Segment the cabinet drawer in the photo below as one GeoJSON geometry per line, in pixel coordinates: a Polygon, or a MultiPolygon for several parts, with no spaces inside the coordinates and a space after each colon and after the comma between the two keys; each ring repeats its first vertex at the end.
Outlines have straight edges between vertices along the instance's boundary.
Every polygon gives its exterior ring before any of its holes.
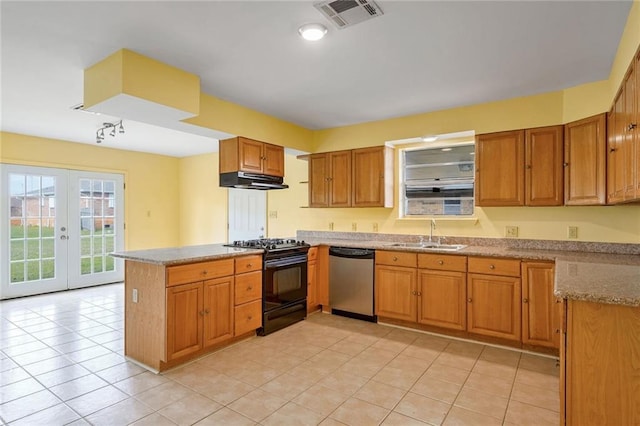
{"type": "Polygon", "coordinates": [[[167,286],[171,286],[227,276],[234,275],[234,259],[219,260],[174,266],[167,267],[167,286]]]}
{"type": "Polygon", "coordinates": [[[489,258],[469,257],[468,260],[468,272],[473,273],[489,274],[507,276],[520,277],[521,261],[516,259],[489,258]]]}
{"type": "Polygon", "coordinates": [[[257,271],[262,269],[262,255],[255,255],[253,256],[249,256],[237,258],[235,260],[235,268],[236,274],[241,274],[246,272],[257,271]]]}
{"type": "Polygon", "coordinates": [[[317,259],[317,255],[318,249],[317,247],[311,247],[308,252],[308,261],[312,261],[317,259]]]}
{"type": "Polygon", "coordinates": [[[254,300],[261,299],[262,295],[262,272],[259,271],[236,275],[235,280],[235,305],[238,305],[249,302],[254,300]]]}
{"type": "Polygon", "coordinates": [[[236,306],[234,310],[235,314],[235,336],[238,336],[256,329],[262,326],[262,300],[257,300],[238,306],[236,306]]]}
{"type": "Polygon", "coordinates": [[[467,257],[465,256],[452,255],[434,254],[422,254],[418,254],[418,267],[423,269],[442,270],[453,271],[466,272],[467,268],[467,257]]]}
{"type": "Polygon", "coordinates": [[[377,250],[375,254],[375,263],[380,264],[396,266],[417,267],[417,254],[413,253],[394,251],[377,250]]]}

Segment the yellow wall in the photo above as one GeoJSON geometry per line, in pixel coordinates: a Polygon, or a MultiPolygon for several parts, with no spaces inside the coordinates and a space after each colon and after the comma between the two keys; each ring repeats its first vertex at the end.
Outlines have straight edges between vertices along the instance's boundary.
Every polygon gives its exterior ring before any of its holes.
{"type": "Polygon", "coordinates": [[[177,201],[179,197],[178,188],[179,162],[177,158],[101,147],[3,132],[0,136],[1,155],[0,162],[5,163],[118,173],[124,174],[126,186],[125,197],[125,245],[127,250],[176,246],[179,241],[178,229],[179,215],[177,201]]]}

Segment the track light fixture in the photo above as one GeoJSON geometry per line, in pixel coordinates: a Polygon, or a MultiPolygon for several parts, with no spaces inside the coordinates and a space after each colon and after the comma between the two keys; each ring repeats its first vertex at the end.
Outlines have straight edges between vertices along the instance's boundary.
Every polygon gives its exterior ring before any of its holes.
{"type": "Polygon", "coordinates": [[[119,122],[113,123],[104,122],[102,127],[96,131],[96,143],[100,143],[104,140],[105,136],[104,131],[106,130],[110,130],[109,134],[112,138],[116,136],[116,128],[118,128],[118,134],[124,134],[125,130],[122,123],[122,119],[119,122]]]}

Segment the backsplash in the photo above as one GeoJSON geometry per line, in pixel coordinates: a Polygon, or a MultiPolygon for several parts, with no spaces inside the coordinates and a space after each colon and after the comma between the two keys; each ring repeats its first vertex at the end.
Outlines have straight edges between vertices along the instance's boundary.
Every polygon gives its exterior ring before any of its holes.
{"type": "MultiPolygon", "coordinates": [[[[527,250],[543,250],[589,252],[619,254],[640,255],[640,244],[591,242],[525,239],[499,238],[450,237],[441,237],[444,243],[451,244],[462,244],[474,246],[489,246],[527,250]]],[[[331,240],[407,242],[419,242],[422,235],[392,234],[351,232],[318,231],[297,230],[297,239],[302,240],[324,239],[331,240]]]]}

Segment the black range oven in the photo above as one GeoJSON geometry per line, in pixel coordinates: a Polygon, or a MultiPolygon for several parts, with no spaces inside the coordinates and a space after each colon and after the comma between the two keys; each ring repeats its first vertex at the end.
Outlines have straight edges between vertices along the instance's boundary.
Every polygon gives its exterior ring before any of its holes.
{"type": "Polygon", "coordinates": [[[305,318],[307,310],[307,254],[310,246],[302,241],[277,239],[260,239],[262,240],[237,241],[232,244],[236,247],[259,248],[264,249],[263,262],[263,317],[262,328],[258,330],[258,334],[265,335],[283,328],[305,318]]]}

